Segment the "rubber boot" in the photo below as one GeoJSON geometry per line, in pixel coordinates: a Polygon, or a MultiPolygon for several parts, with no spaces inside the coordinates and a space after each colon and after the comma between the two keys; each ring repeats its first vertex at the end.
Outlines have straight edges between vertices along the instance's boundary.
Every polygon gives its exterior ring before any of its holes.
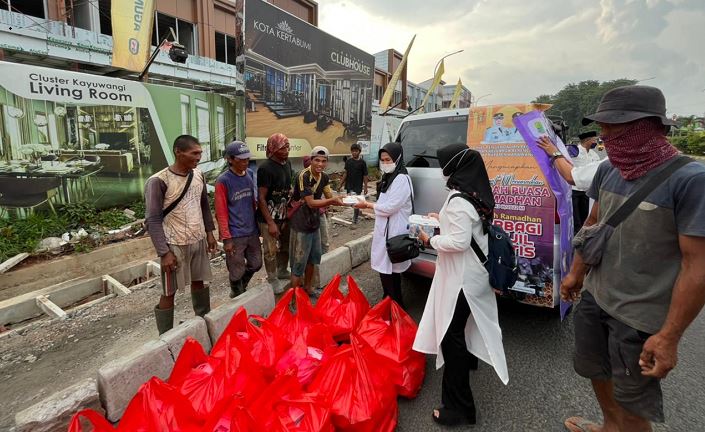
{"type": "Polygon", "coordinates": [[[173,328],[174,308],[166,309],[159,309],[158,305],[154,307],[154,312],[157,328],[160,335],[164,333],[173,328]]]}
{"type": "Polygon", "coordinates": [[[246,290],[248,285],[255,273],[251,271],[247,270],[246,270],[241,280],[243,289],[244,292],[246,290]]]}
{"type": "Polygon", "coordinates": [[[205,287],[196,291],[191,291],[191,295],[193,307],[193,309],[196,315],[202,317],[206,315],[210,310],[210,302],[209,287],[205,287]]]}
{"type": "Polygon", "coordinates": [[[230,280],[230,292],[229,296],[230,298],[234,298],[245,292],[245,290],[242,279],[236,281],[230,280]]]}
{"type": "Polygon", "coordinates": [[[277,252],[277,269],[278,267],[277,277],[278,279],[289,280],[292,274],[288,271],[289,257],[288,252],[277,252]]]}

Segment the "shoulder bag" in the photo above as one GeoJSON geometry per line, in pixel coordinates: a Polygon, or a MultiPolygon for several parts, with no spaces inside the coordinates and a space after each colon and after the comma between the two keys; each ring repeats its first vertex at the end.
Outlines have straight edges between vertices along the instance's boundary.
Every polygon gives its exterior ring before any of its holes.
{"type": "Polygon", "coordinates": [[[173,211],[184,197],[188,190],[191,184],[194,175],[192,170],[189,174],[187,178],[185,186],[181,193],[176,200],[175,200],[168,206],[163,210],[162,214],[162,218],[164,218],[172,211],[173,211]]]}
{"type": "MultiPolygon", "coordinates": [[[[406,234],[398,235],[390,238],[388,233],[389,225],[389,219],[388,217],[385,229],[387,255],[392,263],[399,263],[418,257],[423,247],[417,239],[409,237],[408,233],[406,234]]],[[[412,214],[414,213],[413,187],[407,175],[411,192],[412,214]]]]}

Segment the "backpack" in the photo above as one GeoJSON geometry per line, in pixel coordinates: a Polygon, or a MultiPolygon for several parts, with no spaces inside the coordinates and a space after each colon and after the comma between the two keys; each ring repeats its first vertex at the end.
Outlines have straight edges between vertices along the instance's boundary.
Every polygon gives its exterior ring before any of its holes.
{"type": "MultiPolygon", "coordinates": [[[[515,250],[509,235],[500,227],[493,224],[485,218],[482,218],[483,225],[483,229],[488,235],[488,256],[485,255],[473,237],[471,241],[471,247],[485,267],[489,275],[489,282],[492,288],[499,290],[504,294],[514,285],[518,277],[519,270],[515,250]]],[[[476,208],[478,204],[475,199],[464,193],[459,193],[452,196],[449,201],[456,197],[461,197],[468,201],[476,208]]]]}

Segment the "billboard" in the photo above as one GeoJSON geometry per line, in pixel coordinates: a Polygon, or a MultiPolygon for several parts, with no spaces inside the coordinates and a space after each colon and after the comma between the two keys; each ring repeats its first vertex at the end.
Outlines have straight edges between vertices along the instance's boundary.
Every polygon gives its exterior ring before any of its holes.
{"type": "Polygon", "coordinates": [[[526,303],[550,307],[556,306],[558,299],[558,279],[554,274],[554,268],[560,267],[559,255],[554,249],[556,202],[554,193],[531,151],[512,122],[512,118],[538,108],[531,104],[512,104],[471,108],[468,122],[468,145],[481,153],[485,162],[495,198],[494,222],[510,234],[517,253],[520,274],[517,283],[510,289],[516,298],[526,303]]]}
{"type": "Polygon", "coordinates": [[[247,141],[257,158],[265,158],[265,143],[270,134],[281,132],[289,137],[292,158],[308,155],[312,146],[324,145],[334,154],[349,154],[349,146],[354,142],[370,140],[374,69],[374,57],[261,0],[247,0],[244,13],[246,112],[246,129],[247,141]]]}
{"type": "Polygon", "coordinates": [[[204,149],[200,168],[207,172],[223,165],[222,152],[225,144],[235,136],[237,116],[235,98],[230,95],[142,83],[114,78],[5,62],[0,62],[0,204],[6,210],[52,204],[90,202],[101,208],[141,200],[144,183],[149,176],[173,162],[172,143],[180,134],[189,134],[198,138],[204,149]]]}

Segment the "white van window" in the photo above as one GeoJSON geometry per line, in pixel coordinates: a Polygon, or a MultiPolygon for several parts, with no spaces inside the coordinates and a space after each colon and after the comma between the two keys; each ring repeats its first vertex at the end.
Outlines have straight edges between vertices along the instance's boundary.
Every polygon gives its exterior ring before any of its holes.
{"type": "Polygon", "coordinates": [[[408,121],[402,124],[398,136],[398,141],[402,144],[405,164],[410,167],[425,167],[438,168],[439,164],[435,156],[438,149],[450,144],[467,143],[468,115],[431,118],[408,121]]]}

